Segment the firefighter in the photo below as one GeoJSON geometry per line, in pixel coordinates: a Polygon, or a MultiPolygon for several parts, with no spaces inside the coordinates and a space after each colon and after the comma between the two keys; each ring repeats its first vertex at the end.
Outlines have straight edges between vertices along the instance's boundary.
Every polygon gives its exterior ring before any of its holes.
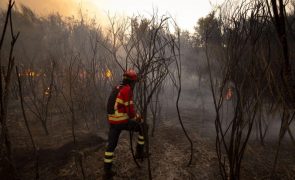
{"type": "Polygon", "coordinates": [[[114,88],[109,97],[107,106],[108,116],[108,120],[110,127],[108,137],[108,144],[105,152],[104,159],[104,169],[105,173],[104,175],[105,179],[110,179],[116,174],[112,169],[112,164],[114,155],[114,151],[117,145],[120,134],[122,130],[125,130],[139,132],[137,144],[135,157],[143,159],[144,153],[144,140],[142,124],[142,119],[136,112],[134,108],[133,99],[133,89],[135,84],[137,80],[137,73],[133,70],[127,70],[123,75],[123,79],[122,83],[114,88]]]}

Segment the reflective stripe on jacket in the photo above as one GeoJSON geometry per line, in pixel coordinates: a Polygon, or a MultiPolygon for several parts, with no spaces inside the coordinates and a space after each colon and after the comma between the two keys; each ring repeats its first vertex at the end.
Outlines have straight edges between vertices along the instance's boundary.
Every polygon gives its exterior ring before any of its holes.
{"type": "Polygon", "coordinates": [[[124,85],[120,90],[116,98],[114,109],[115,110],[114,114],[108,114],[108,117],[109,123],[113,124],[117,124],[124,123],[128,121],[128,119],[131,119],[135,117],[135,112],[133,102],[133,97],[132,88],[128,85],[124,85]]]}

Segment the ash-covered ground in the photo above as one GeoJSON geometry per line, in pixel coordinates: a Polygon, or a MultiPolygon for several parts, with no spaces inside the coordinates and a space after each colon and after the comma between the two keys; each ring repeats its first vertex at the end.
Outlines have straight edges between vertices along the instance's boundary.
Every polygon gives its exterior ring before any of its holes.
{"type": "MultiPolygon", "coordinates": [[[[190,143],[186,138],[181,128],[173,101],[169,102],[163,104],[161,115],[157,121],[154,134],[150,138],[150,154],[151,174],[153,179],[163,180],[182,179],[222,179],[219,172],[218,161],[215,150],[215,127],[214,125],[215,115],[210,98],[208,93],[208,98],[202,102],[198,97],[194,98],[187,96],[182,97],[180,107],[182,120],[187,131],[193,142],[193,158],[191,166],[187,166],[190,158],[190,143]]],[[[101,117],[101,121],[105,120],[105,124],[89,124],[87,129],[84,123],[74,125],[76,128],[76,144],[73,143],[72,132],[69,130],[70,122],[65,121],[58,113],[50,119],[49,130],[50,134],[46,135],[42,130],[38,121],[30,121],[33,136],[38,147],[38,156],[39,177],[44,180],[59,179],[102,179],[103,171],[103,162],[104,154],[107,138],[108,127],[105,118],[101,117]]],[[[270,177],[276,152],[279,121],[273,121],[269,126],[270,128],[264,145],[261,145],[254,131],[247,146],[241,169],[241,179],[271,179],[270,177]]],[[[13,129],[11,133],[14,160],[18,176],[22,179],[34,179],[36,175],[36,171],[35,167],[36,157],[31,146],[29,137],[24,127],[24,122],[20,120],[18,121],[10,121],[9,124],[13,129]]],[[[126,131],[121,134],[118,145],[115,151],[114,170],[118,173],[113,179],[149,179],[147,159],[139,163],[142,168],[138,168],[133,160],[130,148],[129,133],[126,131]]],[[[277,168],[276,179],[295,179],[295,147],[286,135],[281,147],[277,168]]],[[[21,119],[20,113],[16,109],[10,117],[14,119],[21,119]]],[[[135,144],[136,136],[134,133],[133,141],[135,144]]],[[[4,179],[10,179],[10,177],[3,175],[4,179]]],[[[152,129],[152,124],[150,124],[150,136],[152,129]]]]}

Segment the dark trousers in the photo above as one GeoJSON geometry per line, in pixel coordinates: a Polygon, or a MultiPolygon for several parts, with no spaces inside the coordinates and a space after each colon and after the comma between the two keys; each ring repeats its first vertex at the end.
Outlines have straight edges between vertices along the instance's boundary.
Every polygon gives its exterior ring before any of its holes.
{"type": "Polygon", "coordinates": [[[111,124],[110,127],[108,137],[108,141],[107,150],[106,148],[104,163],[105,161],[105,168],[106,170],[111,169],[112,166],[113,154],[116,147],[122,130],[132,131],[137,132],[139,132],[137,145],[137,149],[142,149],[143,151],[144,140],[143,135],[143,131],[142,124],[138,122],[131,120],[130,119],[127,123],[117,124],[111,124]]]}

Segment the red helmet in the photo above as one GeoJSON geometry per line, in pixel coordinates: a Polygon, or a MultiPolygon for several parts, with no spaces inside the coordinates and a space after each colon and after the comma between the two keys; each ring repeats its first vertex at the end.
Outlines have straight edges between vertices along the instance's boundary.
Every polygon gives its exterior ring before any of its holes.
{"type": "Polygon", "coordinates": [[[130,70],[125,71],[123,75],[124,79],[127,78],[133,81],[136,81],[137,79],[137,73],[132,69],[128,69],[130,70]]]}

